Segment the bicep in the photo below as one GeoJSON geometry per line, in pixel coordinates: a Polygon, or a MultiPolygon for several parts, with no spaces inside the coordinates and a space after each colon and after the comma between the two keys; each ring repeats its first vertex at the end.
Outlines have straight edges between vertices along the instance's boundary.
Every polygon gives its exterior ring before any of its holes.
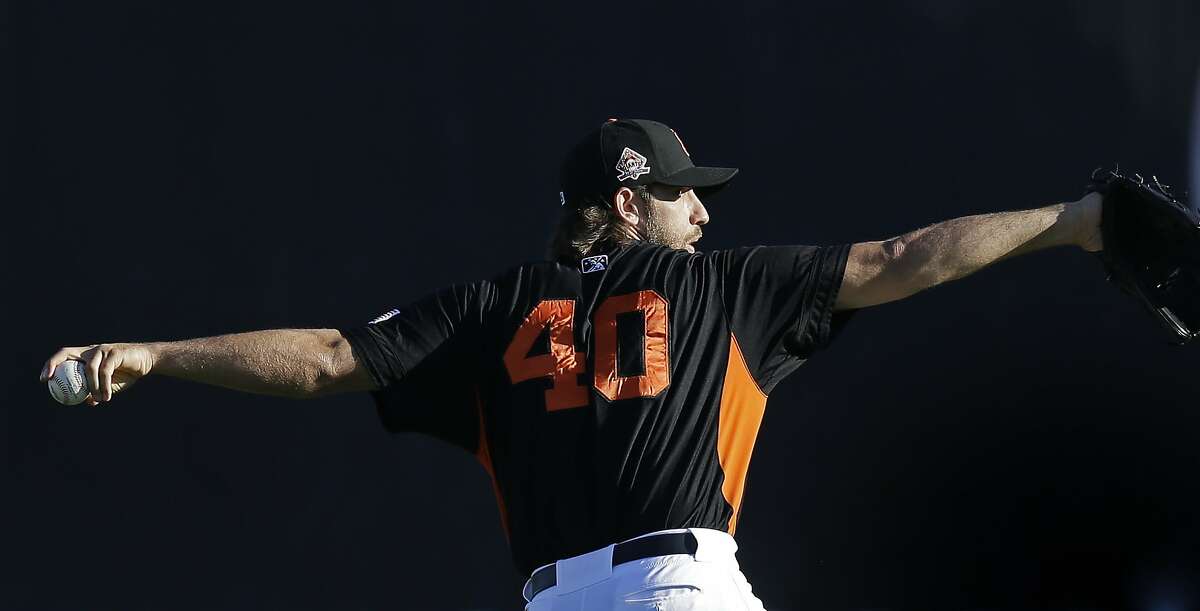
{"type": "Polygon", "coordinates": [[[834,310],[843,310],[863,308],[905,298],[915,293],[908,279],[897,264],[901,248],[899,241],[894,239],[882,241],[854,243],[851,247],[840,289],[834,310]]]}

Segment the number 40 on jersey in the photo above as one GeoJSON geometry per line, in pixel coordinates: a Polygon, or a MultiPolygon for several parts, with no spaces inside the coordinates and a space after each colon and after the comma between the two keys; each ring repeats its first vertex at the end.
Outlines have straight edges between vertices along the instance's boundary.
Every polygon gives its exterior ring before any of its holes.
{"type": "MultiPolygon", "coordinates": [[[[606,298],[594,312],[593,321],[595,354],[592,386],[610,401],[657,396],[669,383],[668,302],[654,290],[644,290],[606,298]],[[618,346],[617,319],[619,315],[641,311],[645,321],[642,342],[644,370],[641,374],[623,376],[618,373],[618,346]]],[[[588,405],[588,390],[578,379],[586,370],[587,354],[576,350],[574,338],[575,301],[570,299],[540,301],[520,325],[504,354],[504,363],[513,384],[537,378],[551,378],[552,386],[545,392],[546,410],[553,411],[582,407],[588,405]],[[538,338],[548,326],[550,350],[547,354],[527,356],[538,338]]]]}

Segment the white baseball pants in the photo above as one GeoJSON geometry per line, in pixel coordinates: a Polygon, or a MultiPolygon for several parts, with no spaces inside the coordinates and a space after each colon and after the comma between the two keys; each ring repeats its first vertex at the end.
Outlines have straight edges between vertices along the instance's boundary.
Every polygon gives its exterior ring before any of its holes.
{"type": "Polygon", "coordinates": [[[542,591],[530,600],[531,585],[527,580],[523,594],[527,602],[525,611],[584,611],[635,610],[680,611],[687,610],[764,611],[763,603],[750,592],[752,588],[740,570],[735,554],[737,545],[732,536],[719,530],[693,528],[658,531],[652,534],[691,531],[698,541],[696,553],[656,556],[611,566],[613,545],[556,562],[557,584],[542,591]]]}

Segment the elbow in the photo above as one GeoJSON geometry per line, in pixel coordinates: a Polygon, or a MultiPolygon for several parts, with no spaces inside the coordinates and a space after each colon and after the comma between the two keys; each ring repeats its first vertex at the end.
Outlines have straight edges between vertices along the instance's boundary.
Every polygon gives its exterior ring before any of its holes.
{"type": "Polygon", "coordinates": [[[891,275],[895,278],[896,290],[907,297],[957,278],[955,270],[944,269],[935,264],[936,258],[932,253],[926,252],[905,242],[901,236],[884,242],[884,247],[889,267],[896,271],[891,275]]]}
{"type": "Polygon", "coordinates": [[[318,396],[327,393],[349,374],[347,363],[352,363],[349,342],[339,334],[336,338],[322,340],[318,356],[312,395],[318,396]]]}
{"type": "Polygon", "coordinates": [[[884,266],[887,271],[885,275],[889,280],[890,289],[896,299],[906,298],[932,285],[935,279],[930,277],[928,266],[919,265],[920,254],[918,250],[911,249],[901,236],[883,242],[882,249],[884,266]]]}
{"type": "Polygon", "coordinates": [[[881,268],[885,271],[880,274],[888,279],[892,292],[903,298],[920,291],[921,273],[923,271],[920,265],[914,265],[919,253],[911,251],[902,236],[884,241],[881,245],[881,268]]]}
{"type": "Polygon", "coordinates": [[[835,309],[855,309],[877,305],[901,299],[915,292],[912,274],[908,265],[911,258],[904,256],[907,250],[900,238],[894,238],[889,240],[859,243],[852,246],[835,309]]]}
{"type": "Polygon", "coordinates": [[[884,241],[881,246],[881,250],[885,265],[897,265],[906,249],[906,245],[902,237],[897,237],[884,241]]]}
{"type": "Polygon", "coordinates": [[[335,332],[333,338],[318,332],[310,363],[307,382],[298,394],[298,398],[316,398],[338,392],[342,382],[346,380],[352,371],[354,363],[349,342],[339,333],[335,332]]]}

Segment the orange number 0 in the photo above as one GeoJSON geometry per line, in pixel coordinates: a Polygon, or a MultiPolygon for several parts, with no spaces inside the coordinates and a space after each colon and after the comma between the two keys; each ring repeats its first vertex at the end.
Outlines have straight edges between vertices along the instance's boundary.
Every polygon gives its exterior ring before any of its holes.
{"type": "MultiPolygon", "coordinates": [[[[669,385],[668,302],[654,290],[643,290],[633,293],[610,297],[601,303],[594,316],[596,355],[593,386],[610,401],[624,399],[656,396],[669,385]],[[642,346],[645,366],[642,374],[622,377],[617,370],[617,315],[641,311],[645,322],[642,346]]],[[[504,363],[513,384],[545,376],[551,378],[553,385],[545,392],[546,410],[553,411],[586,406],[588,401],[587,389],[578,382],[586,367],[586,353],[576,351],[574,340],[574,300],[542,300],[529,314],[518,329],[504,354],[504,363]],[[550,353],[541,355],[527,356],[545,327],[549,327],[550,353]]]]}

